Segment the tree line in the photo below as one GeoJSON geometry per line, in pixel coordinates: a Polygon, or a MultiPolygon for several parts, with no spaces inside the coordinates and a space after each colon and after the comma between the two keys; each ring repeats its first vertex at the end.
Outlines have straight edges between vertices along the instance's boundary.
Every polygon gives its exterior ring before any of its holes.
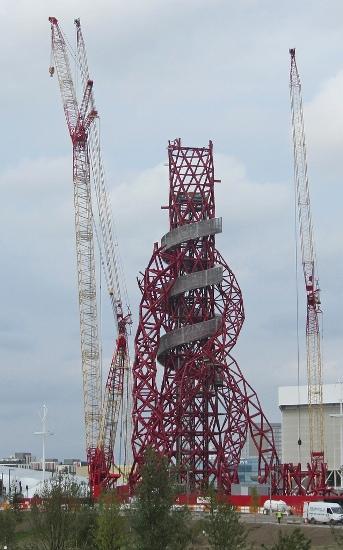
{"type": "MultiPolygon", "coordinates": [[[[98,503],[94,504],[89,500],[81,497],[80,486],[69,477],[59,477],[45,485],[38,498],[34,500],[29,511],[18,510],[15,501],[10,509],[0,512],[0,548],[11,550],[178,550],[197,548],[220,550],[249,550],[255,547],[248,540],[248,530],[234,507],[222,500],[215,490],[208,491],[208,512],[202,519],[194,519],[187,507],[178,507],[174,505],[177,492],[177,486],[169,469],[166,459],[150,449],[146,453],[142,473],[142,478],[135,498],[129,506],[118,501],[114,493],[104,494],[98,503]]],[[[290,535],[280,534],[277,545],[260,547],[269,550],[310,550],[311,542],[296,528],[290,535]]]]}

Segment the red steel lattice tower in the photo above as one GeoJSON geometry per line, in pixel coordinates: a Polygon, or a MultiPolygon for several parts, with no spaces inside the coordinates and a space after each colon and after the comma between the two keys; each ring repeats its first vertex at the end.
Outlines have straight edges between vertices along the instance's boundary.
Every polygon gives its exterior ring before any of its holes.
{"type": "Polygon", "coordinates": [[[237,341],[244,319],[244,311],[241,291],[233,273],[215,246],[215,236],[222,231],[222,219],[215,217],[214,172],[212,143],[202,148],[184,147],[178,139],[169,143],[169,206],[162,207],[169,210],[170,229],[155,246],[149,264],[139,285],[142,293],[139,315],[139,324],[135,340],[135,359],[133,371],[133,436],[132,441],[134,462],[131,474],[131,486],[136,484],[146,448],[151,446],[168,457],[170,464],[176,467],[180,482],[190,490],[204,490],[211,483],[229,493],[232,483],[238,482],[238,469],[241,452],[249,433],[258,450],[260,482],[272,480],[273,492],[277,492],[279,469],[272,429],[261,408],[257,395],[245,379],[231,352],[237,341]]]}

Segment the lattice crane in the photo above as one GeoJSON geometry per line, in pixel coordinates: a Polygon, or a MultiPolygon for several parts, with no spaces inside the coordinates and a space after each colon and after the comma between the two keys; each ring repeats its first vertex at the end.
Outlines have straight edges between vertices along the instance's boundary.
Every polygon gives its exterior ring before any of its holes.
{"type": "Polygon", "coordinates": [[[129,309],[124,314],[122,298],[122,283],[117,247],[113,234],[113,226],[105,182],[104,171],[100,151],[100,140],[95,120],[98,116],[93,95],[93,81],[89,78],[86,52],[79,19],[75,21],[77,32],[77,46],[79,63],[84,90],[82,101],[78,103],[71,73],[66,43],[62,32],[55,17],[50,17],[52,54],[54,63],[49,70],[51,76],[57,72],[66,121],[73,148],[73,173],[76,241],[80,319],[81,346],[87,455],[91,493],[96,499],[102,491],[111,487],[121,474],[113,472],[114,459],[113,452],[120,412],[123,412],[124,387],[129,385],[129,362],[127,328],[132,321],[129,309]],[[95,257],[94,242],[94,231],[95,221],[92,200],[92,183],[95,188],[99,230],[98,238],[101,242],[100,254],[118,335],[115,350],[107,378],[105,389],[102,396],[95,257]]]}
{"type": "Polygon", "coordinates": [[[308,399],[310,446],[310,457],[312,466],[316,466],[319,470],[324,463],[323,397],[322,380],[322,364],[320,340],[320,329],[319,316],[321,312],[320,292],[318,280],[311,213],[304,124],[301,90],[301,84],[295,57],[295,49],[290,49],[291,62],[290,73],[290,89],[292,120],[294,155],[294,168],[301,248],[303,270],[307,302],[306,337],[307,361],[308,399]]]}

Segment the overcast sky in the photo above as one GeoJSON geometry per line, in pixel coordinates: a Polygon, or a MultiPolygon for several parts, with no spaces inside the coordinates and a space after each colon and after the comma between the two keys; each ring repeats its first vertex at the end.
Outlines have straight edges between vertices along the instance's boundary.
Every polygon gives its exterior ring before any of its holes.
{"type": "MultiPolygon", "coordinates": [[[[133,314],[135,333],[139,298],[136,276],[146,266],[154,245],[168,229],[167,212],[159,209],[168,199],[167,140],[181,137],[185,145],[205,146],[211,138],[214,143],[216,177],[223,181],[216,186],[217,215],[223,217],[223,233],[217,239],[217,246],[235,274],[243,292],[247,320],[233,353],[248,381],[253,385],[270,420],[278,422],[277,387],[297,383],[293,164],[290,134],[289,79],[289,47],[295,47],[302,81],[312,206],[324,317],[324,382],[335,383],[341,375],[342,335],[342,274],[343,26],[343,4],[341,0],[276,2],[272,0],[150,0],[104,1],[2,0],[0,4],[1,98],[0,231],[1,271],[0,302],[0,457],[19,451],[31,451],[40,457],[42,447],[32,432],[40,428],[38,412],[45,401],[49,410],[49,428],[56,434],[49,440],[47,455],[61,457],[85,457],[72,184],[71,144],[67,132],[56,78],[50,78],[50,27],[47,16],[56,16],[72,45],[75,39],[73,18],[80,17],[87,47],[97,106],[101,115],[102,149],[133,314]]],[[[301,381],[306,382],[304,359],[305,311],[302,281],[300,277],[301,381]]],[[[114,345],[114,328],[109,315],[104,315],[102,331],[108,361],[114,345]]]]}

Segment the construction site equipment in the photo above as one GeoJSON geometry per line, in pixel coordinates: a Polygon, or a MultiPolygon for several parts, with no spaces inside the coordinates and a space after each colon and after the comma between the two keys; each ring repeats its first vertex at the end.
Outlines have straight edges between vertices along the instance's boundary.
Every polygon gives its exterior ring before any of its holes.
{"type": "Polygon", "coordinates": [[[185,492],[196,491],[205,492],[212,483],[229,494],[232,484],[238,482],[238,470],[241,452],[249,433],[258,451],[259,482],[272,484],[273,493],[277,492],[279,484],[279,469],[272,428],[263,412],[256,393],[246,380],[231,352],[237,341],[244,319],[243,299],[235,276],[215,246],[215,238],[222,230],[222,219],[215,217],[215,183],[212,142],[206,147],[184,147],[179,138],[168,145],[169,171],[169,205],[165,207],[169,212],[170,230],[162,237],[160,245],[155,244],[152,256],[139,284],[142,294],[139,313],[139,323],[135,341],[135,359],[133,369],[133,431],[132,442],[134,462],[130,478],[132,488],[138,482],[145,450],[150,446],[167,457],[185,492]]]}
{"type": "MultiPolygon", "coordinates": [[[[184,147],[179,139],[169,143],[169,205],[162,208],[169,210],[170,229],[154,247],[152,256],[139,284],[142,294],[135,345],[133,400],[132,466],[129,482],[133,491],[139,480],[145,451],[150,446],[166,456],[185,492],[205,492],[212,483],[229,494],[232,484],[239,482],[238,468],[243,447],[249,434],[257,449],[259,482],[270,485],[271,494],[297,495],[320,494],[326,492],[321,407],[322,396],[319,327],[320,300],[316,272],[309,198],[300,81],[295,62],[295,52],[291,49],[291,90],[295,167],[304,273],[307,297],[307,333],[309,396],[311,411],[311,459],[305,472],[300,465],[280,464],[276,452],[272,428],[264,414],[256,393],[246,380],[232,353],[244,321],[243,299],[235,276],[216,248],[214,237],[222,231],[222,222],[215,215],[213,147],[184,147]]],[[[130,310],[123,307],[123,284],[103,170],[92,81],[89,76],[85,46],[79,19],[75,20],[77,35],[77,54],[83,88],[82,98],[78,102],[70,68],[66,42],[56,19],[50,16],[53,65],[49,69],[50,77],[57,73],[67,125],[73,148],[73,177],[82,363],[87,455],[91,490],[94,497],[113,486],[120,474],[113,471],[115,439],[120,415],[127,417],[131,407],[123,395],[129,395],[128,326],[131,322],[130,310]],[[95,231],[118,336],[103,395],[102,390],[95,256],[95,231]],[[95,208],[92,201],[93,185],[96,197],[95,208]]]]}
{"type": "MultiPolygon", "coordinates": [[[[57,72],[64,112],[73,149],[73,177],[76,247],[80,320],[81,346],[87,457],[91,492],[94,497],[98,497],[102,491],[112,486],[121,474],[113,472],[114,460],[113,452],[120,412],[124,409],[123,396],[129,394],[123,390],[129,383],[129,361],[127,335],[127,328],[131,320],[130,310],[123,312],[122,287],[116,243],[113,234],[113,225],[106,188],[100,148],[99,134],[95,122],[98,116],[93,95],[93,81],[89,78],[86,52],[79,19],[75,21],[77,32],[77,49],[83,89],[82,100],[78,102],[70,67],[66,41],[55,17],[50,17],[52,56],[55,65],[49,69],[50,76],[57,72]],[[116,346],[103,395],[102,394],[96,275],[94,235],[95,219],[95,208],[92,202],[92,183],[95,189],[99,230],[97,234],[99,241],[100,255],[118,334],[116,342],[116,346]]],[[[127,414],[129,407],[127,403],[124,410],[127,414]]]]}
{"type": "Polygon", "coordinates": [[[305,285],[307,314],[306,321],[306,343],[309,423],[310,447],[310,454],[311,486],[307,489],[312,492],[325,491],[326,483],[326,467],[324,459],[324,438],[323,405],[322,372],[322,359],[321,355],[319,315],[322,313],[314,241],[309,188],[303,111],[300,79],[295,57],[295,49],[290,49],[291,64],[290,69],[290,90],[292,121],[294,161],[294,172],[296,191],[296,199],[298,215],[303,273],[305,285]]]}

